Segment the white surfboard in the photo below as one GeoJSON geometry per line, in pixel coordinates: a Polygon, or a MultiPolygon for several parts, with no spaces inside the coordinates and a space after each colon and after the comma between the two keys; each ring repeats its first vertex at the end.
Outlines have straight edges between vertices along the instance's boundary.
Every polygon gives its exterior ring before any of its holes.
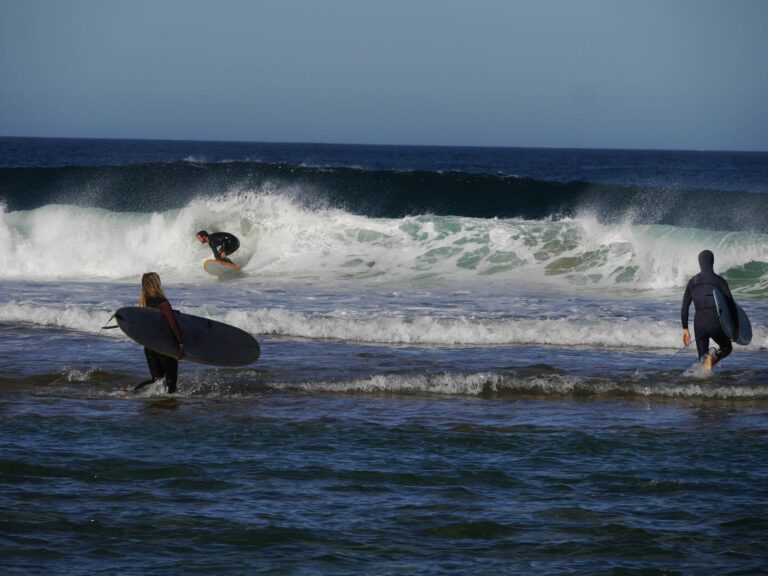
{"type": "Polygon", "coordinates": [[[235,279],[243,277],[246,275],[242,269],[234,263],[223,260],[207,259],[203,264],[204,270],[209,274],[223,280],[235,279]]]}

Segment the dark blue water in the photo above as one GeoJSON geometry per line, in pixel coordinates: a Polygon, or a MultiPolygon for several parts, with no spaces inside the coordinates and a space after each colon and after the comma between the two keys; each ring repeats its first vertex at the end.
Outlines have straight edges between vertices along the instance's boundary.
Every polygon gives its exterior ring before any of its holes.
{"type": "Polygon", "coordinates": [[[6,573],[195,573],[358,574],[362,573],[495,574],[763,574],[767,562],[765,502],[768,497],[768,425],[764,409],[717,404],[666,404],[611,401],[491,400],[397,396],[380,397],[264,393],[247,399],[141,400],[74,399],[5,393],[0,424],[4,441],[0,471],[3,486],[0,546],[6,573]]]}
{"type": "Polygon", "coordinates": [[[659,186],[670,188],[768,192],[768,152],[750,152],[624,150],[457,147],[349,145],[231,142],[13,138],[0,137],[0,167],[122,166],[140,164],[168,164],[185,161],[198,164],[240,162],[322,167],[353,167],[373,171],[416,171],[433,172],[458,171],[475,174],[495,174],[561,182],[579,181],[605,184],[659,186]]]}
{"type": "Polygon", "coordinates": [[[0,380],[0,566],[2,574],[673,574],[768,574],[768,347],[767,154],[746,153],[337,146],[290,144],[4,139],[0,141],[0,380]],[[142,349],[116,330],[100,330],[116,307],[136,304],[140,274],[155,269],[176,309],[237,325],[258,337],[263,355],[253,367],[229,368],[180,363],[179,393],[167,396],[159,383],[136,396],[122,393],[147,376],[142,349]],[[680,298],[702,248],[709,248],[752,320],[755,338],[720,364],[712,377],[701,377],[691,350],[680,350],[680,298]],[[234,231],[241,239],[240,262],[248,276],[237,282],[216,282],[199,267],[206,253],[193,239],[202,227],[234,231]]]}
{"type": "Polygon", "coordinates": [[[664,224],[720,230],[768,232],[764,215],[768,210],[768,153],[761,153],[459,148],[176,142],[15,139],[0,138],[0,201],[10,210],[28,210],[59,202],[118,211],[148,211],[181,208],[194,199],[246,190],[268,190],[290,197],[309,207],[328,205],[365,216],[395,218],[421,213],[472,217],[544,219],[553,215],[574,217],[585,210],[608,222],[627,220],[645,224],[664,224]]]}

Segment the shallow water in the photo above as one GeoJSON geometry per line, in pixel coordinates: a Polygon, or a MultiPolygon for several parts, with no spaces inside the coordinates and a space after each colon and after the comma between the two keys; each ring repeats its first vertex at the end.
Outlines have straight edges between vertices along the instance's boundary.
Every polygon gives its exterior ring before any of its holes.
{"type": "Polygon", "coordinates": [[[680,375],[695,360],[688,350],[675,355],[676,323],[657,321],[675,304],[662,299],[617,300],[608,296],[508,295],[469,289],[453,293],[428,289],[371,290],[364,295],[339,287],[318,291],[205,282],[166,286],[175,307],[226,320],[261,335],[262,359],[249,368],[211,368],[182,362],[178,395],[167,396],[159,383],[128,399],[120,392],[147,376],[141,348],[116,331],[99,331],[115,307],[136,297],[134,283],[25,284],[25,300],[6,296],[0,309],[19,315],[0,330],[0,476],[6,489],[0,497],[0,551],[12,573],[319,573],[510,573],[699,574],[758,573],[768,559],[763,541],[768,529],[762,509],[768,495],[768,360],[761,344],[734,352],[711,380],[680,375]],[[593,343],[570,344],[600,329],[614,330],[593,343]],[[661,323],[657,341],[633,332],[661,323]],[[524,325],[537,322],[541,343],[524,325]],[[68,306],[56,304],[66,292],[68,306]]]}
{"type": "Polygon", "coordinates": [[[768,494],[768,419],[764,408],[728,403],[672,403],[612,400],[567,400],[264,392],[244,398],[79,398],[52,396],[49,389],[31,399],[26,390],[4,395],[0,423],[4,445],[0,472],[4,486],[1,550],[13,573],[93,572],[300,573],[643,573],[702,574],[759,573],[768,559],[763,541],[768,527],[762,507],[768,494]]]}

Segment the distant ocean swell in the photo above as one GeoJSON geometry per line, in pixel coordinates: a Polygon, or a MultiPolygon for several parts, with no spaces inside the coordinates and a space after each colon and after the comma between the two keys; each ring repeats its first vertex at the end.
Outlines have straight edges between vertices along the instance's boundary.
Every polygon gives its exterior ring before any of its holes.
{"type": "Polygon", "coordinates": [[[149,213],[121,212],[67,205],[47,205],[36,209],[10,212],[0,209],[0,261],[7,279],[129,279],[153,268],[173,280],[198,281],[205,277],[200,264],[211,253],[194,241],[194,232],[202,228],[231,231],[241,238],[241,248],[234,259],[258,281],[304,279],[317,283],[342,281],[503,282],[512,284],[541,283],[557,287],[582,286],[651,290],[681,287],[697,269],[696,255],[704,246],[717,252],[717,269],[724,272],[739,293],[762,297],[768,294],[768,234],[742,232],[723,232],[658,225],[602,223],[590,214],[556,220],[493,219],[429,215],[394,218],[372,218],[333,208],[312,208],[282,195],[242,193],[193,200],[180,209],[149,213]]]}
{"type": "Polygon", "coordinates": [[[489,218],[542,219],[552,217],[571,217],[586,210],[605,223],[628,220],[635,223],[660,224],[718,230],[768,232],[768,194],[723,190],[679,190],[672,187],[638,187],[576,182],[560,182],[491,174],[478,174],[456,171],[439,172],[419,171],[369,170],[344,167],[330,168],[254,162],[229,162],[217,163],[176,162],[119,166],[77,166],[46,168],[0,168],[0,199],[9,211],[36,209],[53,203],[102,208],[112,211],[151,212],[182,208],[194,199],[242,191],[285,195],[310,207],[329,206],[354,214],[378,218],[397,218],[426,214],[489,218]]]}

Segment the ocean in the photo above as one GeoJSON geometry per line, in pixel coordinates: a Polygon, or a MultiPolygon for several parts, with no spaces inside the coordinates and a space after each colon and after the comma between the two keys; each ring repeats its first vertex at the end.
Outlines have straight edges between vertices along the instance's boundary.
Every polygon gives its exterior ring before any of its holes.
{"type": "Polygon", "coordinates": [[[433,147],[0,138],[0,568],[3,574],[644,574],[768,574],[768,333],[768,153],[433,147]],[[127,399],[121,391],[149,377],[142,349],[117,330],[101,330],[117,307],[137,304],[141,273],[156,271],[174,308],[241,327],[259,339],[263,356],[248,368],[219,368],[181,362],[178,394],[167,395],[158,383],[127,399]],[[755,338],[719,364],[710,379],[697,371],[695,350],[681,349],[680,306],[687,279],[698,271],[697,253],[712,249],[716,266],[751,319],[755,338]],[[211,251],[194,240],[199,229],[234,232],[242,242],[233,259],[248,275],[238,281],[216,282],[200,266],[211,251]]]}

